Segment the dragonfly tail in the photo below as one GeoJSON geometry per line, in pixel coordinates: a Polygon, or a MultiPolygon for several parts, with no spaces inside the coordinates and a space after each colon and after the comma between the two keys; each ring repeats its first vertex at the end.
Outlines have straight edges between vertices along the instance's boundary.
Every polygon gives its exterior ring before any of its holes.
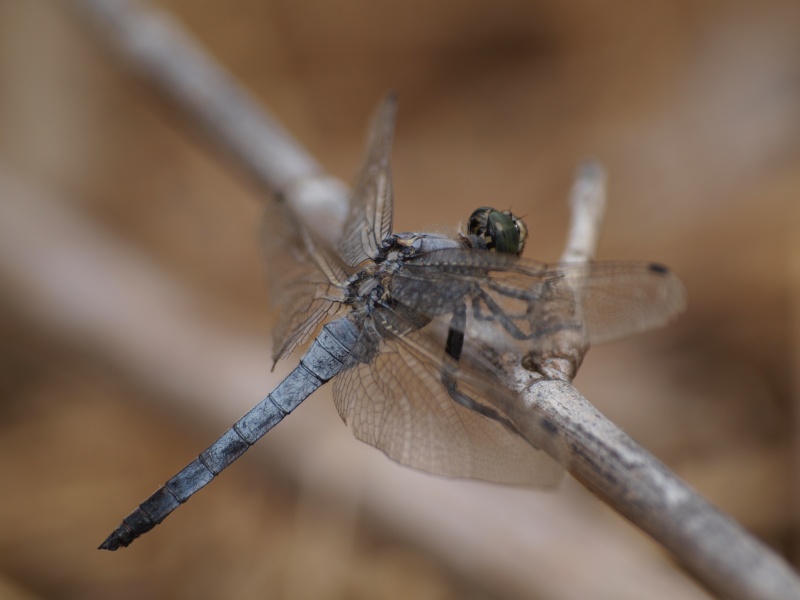
{"type": "Polygon", "coordinates": [[[306,398],[340,371],[357,337],[354,325],[345,317],[328,324],[303,357],[298,365],[272,392],[251,410],[202,453],[127,516],[98,548],[113,551],[129,545],[138,537],[151,530],[183,503],[242,455],[257,441],[291,412],[306,398]]]}
{"type": "Polygon", "coordinates": [[[274,402],[271,393],[230,429],[193,461],[167,482],[124,519],[120,525],[97,549],[114,551],[129,545],[138,537],[151,530],[190,497],[209,483],[217,475],[248,450],[256,441],[285,417],[289,413],[274,402]]]}

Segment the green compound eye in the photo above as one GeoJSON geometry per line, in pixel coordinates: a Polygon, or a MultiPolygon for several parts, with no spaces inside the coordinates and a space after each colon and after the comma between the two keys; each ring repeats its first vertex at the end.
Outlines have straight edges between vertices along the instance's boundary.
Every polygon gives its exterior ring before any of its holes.
{"type": "Polygon", "coordinates": [[[508,211],[501,212],[491,207],[482,207],[473,212],[468,221],[468,231],[470,235],[480,238],[488,250],[494,250],[498,252],[519,255],[523,250],[527,236],[527,228],[523,221],[508,211]]]}

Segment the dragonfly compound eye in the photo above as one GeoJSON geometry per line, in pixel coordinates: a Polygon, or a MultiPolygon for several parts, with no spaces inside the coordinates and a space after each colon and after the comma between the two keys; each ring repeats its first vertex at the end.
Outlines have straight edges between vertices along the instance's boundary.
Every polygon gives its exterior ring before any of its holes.
{"type": "Polygon", "coordinates": [[[468,221],[468,231],[469,235],[479,238],[487,250],[518,255],[522,253],[527,237],[527,228],[523,220],[515,216],[509,211],[499,211],[491,207],[481,207],[474,211],[468,221]]]}
{"type": "Polygon", "coordinates": [[[526,225],[522,218],[519,218],[509,211],[504,211],[512,220],[516,229],[517,229],[519,235],[518,248],[516,252],[517,256],[521,254],[524,248],[528,235],[528,230],[526,225]]]}
{"type": "Polygon", "coordinates": [[[492,241],[491,245],[487,244],[490,248],[494,248],[497,252],[520,255],[524,247],[527,235],[527,229],[523,221],[515,216],[509,211],[501,212],[493,209],[488,215],[487,220],[487,232],[492,241]]]}

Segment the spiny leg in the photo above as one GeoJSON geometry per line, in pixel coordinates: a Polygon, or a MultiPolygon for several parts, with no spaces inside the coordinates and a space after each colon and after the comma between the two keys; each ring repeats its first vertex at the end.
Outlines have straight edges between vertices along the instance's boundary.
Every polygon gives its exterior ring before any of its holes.
{"type": "Polygon", "coordinates": [[[514,339],[522,341],[531,339],[533,336],[522,331],[515,325],[511,319],[495,301],[486,293],[482,290],[478,290],[478,297],[474,299],[475,313],[479,319],[485,321],[493,321],[499,323],[514,339]],[[484,315],[480,309],[479,300],[482,300],[489,311],[491,315],[484,315]]]}
{"type": "Polygon", "coordinates": [[[499,422],[515,434],[520,432],[511,421],[499,413],[495,408],[479,403],[459,390],[456,378],[457,367],[463,351],[464,337],[464,332],[466,325],[466,303],[459,303],[453,313],[445,347],[446,354],[455,360],[455,364],[445,361],[442,368],[441,381],[451,398],[460,405],[499,422]]]}

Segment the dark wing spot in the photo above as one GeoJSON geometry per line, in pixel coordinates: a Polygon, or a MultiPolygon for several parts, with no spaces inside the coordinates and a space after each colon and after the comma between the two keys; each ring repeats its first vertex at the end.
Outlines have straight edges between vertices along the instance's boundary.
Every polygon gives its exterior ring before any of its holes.
{"type": "Polygon", "coordinates": [[[669,269],[665,266],[661,264],[657,263],[649,263],[649,269],[653,272],[661,274],[665,274],[669,273],[669,269]]]}

